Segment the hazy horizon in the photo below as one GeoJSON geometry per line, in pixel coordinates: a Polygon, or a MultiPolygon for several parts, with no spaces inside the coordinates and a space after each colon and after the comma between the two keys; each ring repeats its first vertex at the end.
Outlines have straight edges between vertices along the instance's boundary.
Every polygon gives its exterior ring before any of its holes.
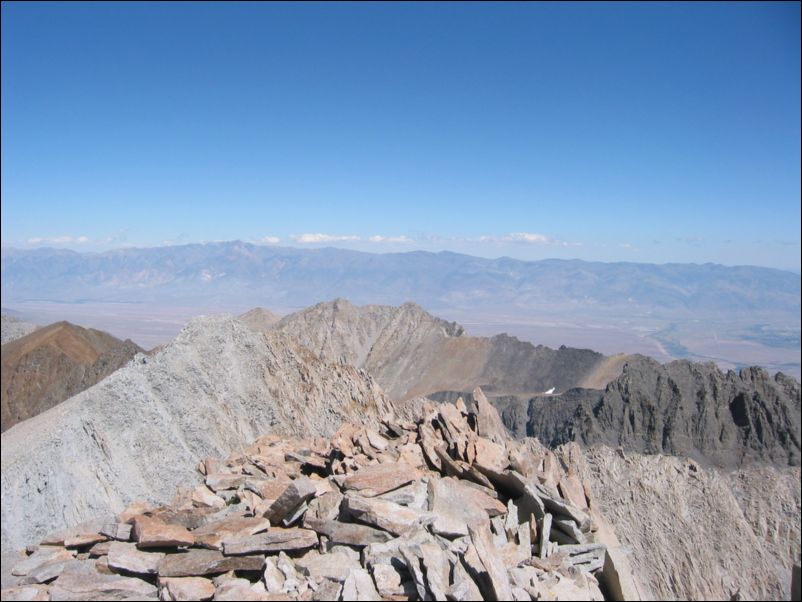
{"type": "Polygon", "coordinates": [[[322,243],[316,245],[267,244],[251,240],[233,239],[223,240],[188,242],[177,244],[167,244],[141,245],[129,244],[93,250],[79,247],[54,245],[30,246],[2,245],[2,251],[27,251],[66,250],[81,254],[102,254],[116,251],[144,249],[162,249],[196,245],[216,245],[240,243],[280,250],[340,250],[379,255],[422,252],[435,254],[442,253],[449,253],[490,260],[510,259],[524,262],[555,261],[579,261],[589,263],[614,263],[655,265],[659,266],[672,265],[691,265],[696,266],[713,265],[727,267],[752,267],[785,271],[800,275],[800,268],[785,268],[768,265],[737,263],[725,263],[709,261],[651,261],[586,259],[581,257],[567,257],[547,256],[536,259],[528,259],[512,255],[486,254],[473,253],[448,249],[435,250],[423,248],[400,250],[384,250],[357,248],[340,244],[336,245],[322,243]]]}

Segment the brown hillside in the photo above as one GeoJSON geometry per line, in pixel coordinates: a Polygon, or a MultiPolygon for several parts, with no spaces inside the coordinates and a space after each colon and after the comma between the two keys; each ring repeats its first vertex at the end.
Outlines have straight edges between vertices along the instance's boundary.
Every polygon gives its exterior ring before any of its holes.
{"type": "Polygon", "coordinates": [[[0,416],[2,420],[2,432],[15,424],[42,412],[95,384],[126,363],[142,349],[129,340],[122,341],[102,331],[84,328],[62,321],[37,330],[2,346],[2,386],[0,390],[0,416]]]}

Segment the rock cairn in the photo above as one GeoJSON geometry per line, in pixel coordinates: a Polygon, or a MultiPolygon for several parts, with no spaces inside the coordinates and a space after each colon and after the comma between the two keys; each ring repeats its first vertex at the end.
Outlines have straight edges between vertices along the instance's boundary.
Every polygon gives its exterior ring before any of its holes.
{"type": "Polygon", "coordinates": [[[457,403],[423,407],[416,422],[387,415],[375,429],[345,423],[330,441],[263,436],[245,450],[222,460],[208,458],[197,466],[206,483],[193,489],[180,489],[171,504],[156,507],[138,501],[112,519],[95,521],[45,538],[11,569],[18,585],[2,591],[3,600],[93,600],[97,599],[232,600],[600,600],[616,590],[617,573],[603,543],[598,543],[589,505],[590,494],[582,482],[536,441],[516,442],[509,438],[496,412],[477,389],[475,406],[469,410],[460,398],[457,403]]]}

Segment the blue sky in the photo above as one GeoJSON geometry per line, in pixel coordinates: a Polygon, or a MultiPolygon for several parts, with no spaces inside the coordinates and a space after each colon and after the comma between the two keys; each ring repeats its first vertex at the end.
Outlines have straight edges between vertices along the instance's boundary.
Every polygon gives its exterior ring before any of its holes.
{"type": "Polygon", "coordinates": [[[297,246],[332,245],[378,251],[446,249],[486,256],[553,257],[658,262],[683,261],[762,265],[800,270],[800,7],[799,3],[625,4],[372,4],[2,3],[2,245],[55,246],[92,250],[123,246],[238,239],[297,246]]]}

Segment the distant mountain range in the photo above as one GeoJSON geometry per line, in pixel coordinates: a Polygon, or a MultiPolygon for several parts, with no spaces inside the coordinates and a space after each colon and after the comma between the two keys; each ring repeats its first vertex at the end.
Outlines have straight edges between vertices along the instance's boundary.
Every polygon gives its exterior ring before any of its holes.
{"type": "Polygon", "coordinates": [[[567,260],[522,261],[506,257],[489,259],[448,252],[367,253],[333,248],[307,249],[261,246],[236,241],[151,248],[127,248],[98,253],[83,253],[57,249],[2,249],[2,303],[41,299],[62,302],[181,302],[195,304],[224,303],[247,297],[247,304],[274,307],[302,307],[326,299],[346,297],[356,303],[399,304],[412,299],[431,311],[444,308],[508,310],[583,311],[594,314],[626,315],[645,314],[665,317],[720,316],[724,313],[800,316],[800,275],[775,269],[743,266],[729,268],[721,265],[608,263],[567,260]]]}

